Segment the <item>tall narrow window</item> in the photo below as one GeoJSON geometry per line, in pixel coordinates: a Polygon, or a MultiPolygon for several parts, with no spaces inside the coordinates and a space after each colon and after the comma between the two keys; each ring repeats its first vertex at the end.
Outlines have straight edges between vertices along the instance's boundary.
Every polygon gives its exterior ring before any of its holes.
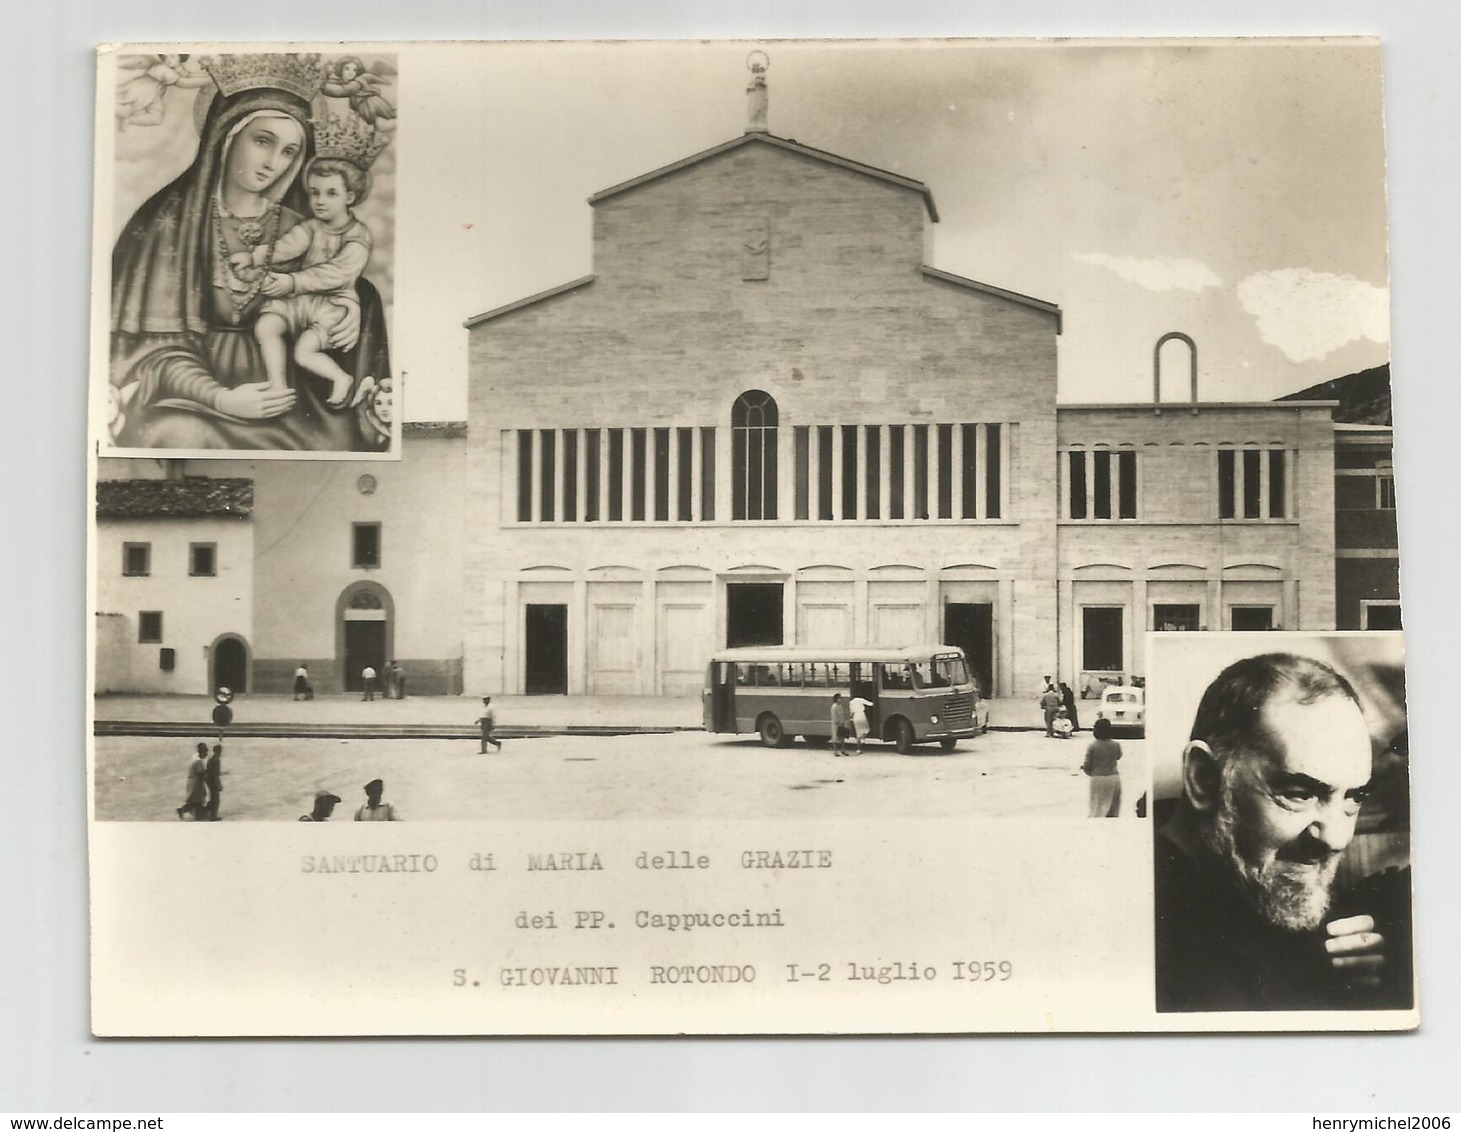
{"type": "Polygon", "coordinates": [[[597,521],[601,519],[600,510],[601,481],[600,476],[601,444],[601,432],[597,429],[590,429],[585,431],[584,442],[585,482],[585,496],[583,509],[585,521],[597,521]]]}
{"type": "Polygon", "coordinates": [[[608,517],[609,521],[622,521],[624,517],[624,506],[623,475],[625,454],[624,449],[624,429],[609,429],[608,460],[608,506],[609,510],[608,517]]]}
{"type": "Polygon", "coordinates": [[[701,432],[701,486],[702,502],[701,513],[703,521],[714,521],[716,517],[716,502],[715,498],[716,478],[716,431],[714,427],[702,427],[701,432]]]}
{"type": "Polygon", "coordinates": [[[370,523],[356,523],[352,525],[352,566],[359,568],[378,568],[381,564],[381,524],[377,522],[370,523]]]}
{"type": "Polygon", "coordinates": [[[669,429],[657,427],[654,431],[654,520],[664,522],[670,519],[669,485],[670,477],[670,439],[669,429]]]}
{"type": "Polygon", "coordinates": [[[646,430],[642,428],[631,429],[631,462],[630,477],[631,499],[631,520],[643,522],[646,517],[646,500],[647,478],[646,470],[647,448],[647,437],[646,430]]]}
{"type": "Polygon", "coordinates": [[[1133,451],[1121,451],[1117,454],[1118,472],[1118,517],[1124,519],[1135,519],[1137,514],[1137,454],[1133,451]]]}
{"type": "Polygon", "coordinates": [[[1382,474],[1376,478],[1376,508],[1380,510],[1396,510],[1396,501],[1395,482],[1393,474],[1382,474]]]}
{"type": "Polygon", "coordinates": [[[687,522],[692,519],[692,506],[694,485],[693,470],[693,429],[681,427],[677,431],[677,493],[676,508],[678,521],[687,522]]]}
{"type": "Polygon", "coordinates": [[[1261,451],[1254,449],[1245,449],[1242,454],[1243,468],[1243,517],[1248,518],[1262,518],[1261,503],[1262,478],[1261,473],[1261,451]]]}
{"type": "Polygon", "coordinates": [[[961,518],[976,518],[978,514],[978,491],[977,468],[978,446],[978,426],[974,424],[964,424],[960,426],[962,433],[962,465],[960,472],[962,479],[962,499],[961,518]]]}
{"type": "Polygon", "coordinates": [[[794,519],[805,520],[810,517],[810,438],[808,426],[795,426],[793,434],[794,460],[795,465],[794,476],[795,497],[794,508],[794,519]]]}
{"type": "Polygon", "coordinates": [[[833,477],[832,442],[833,430],[831,426],[818,426],[818,519],[829,520],[833,518],[833,477]]]}
{"type": "Polygon", "coordinates": [[[1087,519],[1089,512],[1088,499],[1086,451],[1073,451],[1068,453],[1069,475],[1069,491],[1070,507],[1069,514],[1072,519],[1087,519]]]}
{"type": "Polygon", "coordinates": [[[913,427],[914,471],[914,503],[913,518],[925,519],[929,517],[928,502],[929,487],[928,476],[928,458],[929,430],[927,425],[917,425],[913,427]]]}
{"type": "Polygon", "coordinates": [[[764,391],[750,390],[738,397],[732,409],[733,519],[776,519],[778,411],[775,400],[764,391]]]}
{"type": "Polygon", "coordinates": [[[556,438],[555,430],[545,429],[540,432],[541,454],[540,464],[541,486],[541,507],[540,520],[550,522],[556,518],[555,508],[556,438]]]}
{"type": "Polygon", "coordinates": [[[1235,518],[1236,512],[1236,452],[1231,449],[1221,449],[1218,453],[1218,481],[1219,517],[1225,519],[1235,518]]]}
{"type": "Polygon", "coordinates": [[[1093,516],[1097,519],[1108,519],[1112,518],[1111,501],[1111,452],[1103,450],[1092,452],[1093,474],[1093,516]]]}
{"type": "Polygon", "coordinates": [[[1269,450],[1269,483],[1270,487],[1269,512],[1271,518],[1286,518],[1287,482],[1286,451],[1281,449],[1269,450]]]}
{"type": "Polygon", "coordinates": [[[989,424],[986,430],[986,506],[985,517],[992,519],[1000,519],[1002,514],[1002,427],[998,424],[989,424]]]}
{"type": "Polygon", "coordinates": [[[865,517],[871,519],[880,519],[881,450],[880,439],[880,427],[876,425],[868,425],[865,429],[865,473],[865,517]]]}
{"type": "Polygon", "coordinates": [[[518,495],[517,506],[517,517],[519,522],[528,522],[532,520],[533,474],[534,467],[533,454],[533,431],[524,429],[517,432],[518,495]]]}
{"type": "Polygon", "coordinates": [[[889,435],[888,471],[889,475],[889,519],[903,519],[905,515],[905,429],[903,425],[890,426],[889,435]]]}
{"type": "Polygon", "coordinates": [[[952,457],[953,449],[953,425],[942,424],[936,426],[937,434],[936,456],[937,466],[937,517],[952,518],[953,478],[952,457]]]}
{"type": "Polygon", "coordinates": [[[578,495],[578,433],[575,428],[564,431],[562,449],[563,477],[562,508],[562,517],[564,521],[577,521],[579,504],[578,495]]]}
{"type": "Polygon", "coordinates": [[[857,516],[857,498],[859,485],[857,472],[858,458],[858,427],[851,425],[841,426],[842,449],[841,472],[841,518],[854,520],[857,516]]]}

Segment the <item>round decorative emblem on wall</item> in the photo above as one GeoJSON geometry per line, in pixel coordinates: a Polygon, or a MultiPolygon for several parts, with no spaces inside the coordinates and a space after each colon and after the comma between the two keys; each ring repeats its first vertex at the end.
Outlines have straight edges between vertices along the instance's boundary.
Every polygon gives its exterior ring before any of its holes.
{"type": "Polygon", "coordinates": [[[377,480],[372,474],[362,474],[357,481],[357,488],[360,493],[364,495],[369,495],[375,493],[377,486],[377,480]]]}

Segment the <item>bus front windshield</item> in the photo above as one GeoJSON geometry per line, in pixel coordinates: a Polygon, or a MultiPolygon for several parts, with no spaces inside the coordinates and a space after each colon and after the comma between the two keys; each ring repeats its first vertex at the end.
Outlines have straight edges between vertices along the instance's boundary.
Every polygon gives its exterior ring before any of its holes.
{"type": "Polygon", "coordinates": [[[950,655],[927,660],[897,665],[884,665],[883,686],[888,689],[920,690],[951,687],[967,684],[969,679],[964,661],[959,655],[950,655]]]}

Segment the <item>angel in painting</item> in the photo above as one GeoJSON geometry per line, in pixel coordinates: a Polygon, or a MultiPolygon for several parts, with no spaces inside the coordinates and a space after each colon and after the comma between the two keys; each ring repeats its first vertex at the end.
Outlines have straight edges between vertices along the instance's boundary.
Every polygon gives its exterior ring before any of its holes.
{"type": "Polygon", "coordinates": [[[119,67],[143,72],[125,79],[119,86],[115,112],[118,128],[125,130],[129,123],[148,126],[159,125],[165,118],[167,93],[173,89],[197,89],[208,85],[213,80],[200,68],[190,63],[188,54],[159,54],[126,58],[119,61],[119,67]]]}
{"type": "Polygon", "coordinates": [[[388,82],[387,76],[395,74],[395,69],[388,63],[379,59],[368,70],[357,56],[346,56],[336,61],[331,72],[321,88],[323,93],[332,97],[348,99],[352,110],[376,129],[387,130],[394,127],[396,109],[384,96],[380,88],[388,82]]]}

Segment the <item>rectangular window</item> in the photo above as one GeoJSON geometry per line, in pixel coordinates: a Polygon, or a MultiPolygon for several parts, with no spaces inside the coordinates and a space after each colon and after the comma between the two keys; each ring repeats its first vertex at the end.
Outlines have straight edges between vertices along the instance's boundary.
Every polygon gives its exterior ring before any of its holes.
{"type": "Polygon", "coordinates": [[[354,523],[352,527],[352,566],[359,568],[378,568],[381,564],[381,523],[354,523]]]}
{"type": "Polygon", "coordinates": [[[986,464],[986,483],[987,491],[985,517],[992,519],[1000,519],[1002,511],[1002,471],[1001,466],[1002,444],[1002,427],[998,424],[987,425],[986,464]]]}
{"type": "Polygon", "coordinates": [[[917,425],[913,427],[914,471],[914,508],[912,517],[926,520],[929,516],[929,491],[928,470],[929,430],[927,425],[917,425]]]}
{"type": "Polygon", "coordinates": [[[1382,510],[1396,510],[1396,500],[1395,483],[1393,475],[1385,474],[1376,477],[1376,508],[1382,510]]]}
{"type": "Polygon", "coordinates": [[[1273,606],[1233,606],[1231,610],[1231,627],[1233,631],[1267,631],[1273,629],[1273,606]]]}
{"type": "Polygon", "coordinates": [[[715,499],[716,471],[716,449],[715,442],[716,430],[712,427],[701,428],[701,463],[702,521],[714,521],[716,516],[715,499]]]}
{"type": "Polygon", "coordinates": [[[978,514],[977,503],[978,496],[977,479],[978,425],[964,424],[960,426],[962,433],[962,467],[960,471],[962,478],[962,499],[961,518],[976,518],[978,514]]]}
{"type": "Polygon", "coordinates": [[[191,543],[189,550],[189,572],[191,576],[204,577],[216,577],[217,569],[216,543],[191,543]]]}
{"type": "Polygon", "coordinates": [[[937,462],[937,514],[939,518],[952,518],[952,450],[953,426],[944,424],[936,426],[937,430],[936,458],[937,462]]]}
{"type": "Polygon", "coordinates": [[[585,431],[584,442],[585,480],[584,521],[597,521],[601,519],[600,510],[600,495],[601,487],[600,470],[601,448],[601,434],[599,429],[591,429],[585,431]]]}
{"type": "Polygon", "coordinates": [[[865,490],[865,517],[871,519],[881,519],[880,506],[881,463],[880,428],[875,425],[868,425],[865,430],[866,471],[865,490]]]}
{"type": "Polygon", "coordinates": [[[1230,519],[1236,516],[1236,452],[1231,449],[1223,449],[1218,451],[1218,478],[1219,518],[1230,519]]]}
{"type": "Polygon", "coordinates": [[[794,505],[794,518],[800,520],[809,519],[810,509],[810,438],[808,426],[796,426],[793,433],[795,498],[794,505]]]}
{"type": "Polygon", "coordinates": [[[669,429],[657,427],[654,431],[654,517],[656,521],[667,522],[670,517],[669,482],[670,458],[669,429]]]}
{"type": "Polygon", "coordinates": [[[677,430],[677,518],[682,522],[691,521],[694,490],[693,457],[693,429],[682,427],[677,430]]]}
{"type": "Polygon", "coordinates": [[[1121,451],[1117,454],[1118,470],[1118,516],[1123,519],[1135,519],[1137,512],[1137,470],[1136,465],[1137,455],[1135,451],[1121,451]]]}
{"type": "Polygon", "coordinates": [[[150,556],[151,548],[150,543],[125,543],[123,547],[123,563],[122,572],[124,576],[150,576],[150,556]]]}
{"type": "Polygon", "coordinates": [[[1089,511],[1087,493],[1087,470],[1086,451],[1073,451],[1068,453],[1069,477],[1070,519],[1087,519],[1089,511]]]}
{"type": "Polygon", "coordinates": [[[1271,517],[1282,518],[1286,516],[1287,480],[1286,453],[1283,449],[1269,450],[1270,492],[1270,502],[1269,513],[1271,517]]]}
{"type": "Polygon", "coordinates": [[[1261,503],[1262,478],[1261,473],[1261,461],[1262,453],[1256,449],[1245,449],[1242,453],[1243,491],[1243,518],[1262,518],[1261,503]]]}
{"type": "Polygon", "coordinates": [[[646,463],[648,442],[646,429],[642,428],[631,429],[631,467],[630,471],[631,509],[630,517],[632,521],[643,521],[646,516],[646,504],[647,482],[646,463]]]}
{"type": "Polygon", "coordinates": [[[1112,518],[1111,503],[1111,452],[1102,450],[1092,453],[1093,473],[1093,492],[1094,496],[1093,517],[1097,519],[1108,519],[1112,518]]]}
{"type": "Polygon", "coordinates": [[[579,505],[578,494],[578,431],[574,429],[564,430],[562,448],[563,476],[562,520],[567,521],[577,521],[579,505]]]}
{"type": "Polygon", "coordinates": [[[889,428],[889,519],[903,519],[905,515],[905,426],[895,425],[889,428]]]}
{"type": "Polygon", "coordinates": [[[1120,607],[1082,607],[1083,632],[1082,651],[1082,666],[1085,671],[1114,672],[1124,671],[1124,609],[1120,607]]]}
{"type": "Polygon", "coordinates": [[[1401,607],[1399,602],[1381,601],[1366,601],[1361,603],[1364,614],[1364,629],[1369,630],[1399,630],[1403,628],[1401,618],[1401,607]]]}
{"type": "Polygon", "coordinates": [[[841,474],[841,518],[846,519],[856,519],[857,513],[858,477],[857,473],[858,455],[858,427],[854,425],[845,425],[841,427],[842,451],[841,474]]]}
{"type": "Polygon", "coordinates": [[[541,487],[541,504],[540,521],[553,522],[556,516],[555,480],[556,466],[556,434],[554,430],[545,429],[540,431],[541,454],[540,465],[541,487]]]}
{"type": "Polygon", "coordinates": [[[609,510],[608,519],[615,522],[624,520],[624,429],[609,429],[608,469],[609,481],[609,510]]]}
{"type": "Polygon", "coordinates": [[[519,522],[528,522],[532,520],[533,472],[533,434],[531,430],[517,430],[518,493],[517,510],[517,518],[519,522]]]}
{"type": "Polygon", "coordinates": [[[833,430],[831,426],[818,426],[818,519],[829,520],[833,518],[833,477],[832,444],[833,430]]]}
{"type": "Polygon", "coordinates": [[[163,613],[159,611],[141,611],[138,615],[138,643],[161,643],[163,639],[163,613]]]}
{"type": "Polygon", "coordinates": [[[1200,627],[1200,606],[1196,604],[1155,604],[1153,608],[1153,621],[1152,628],[1156,631],[1168,632],[1175,631],[1197,631],[1200,627]]]}
{"type": "Polygon", "coordinates": [[[175,649],[164,647],[159,650],[159,668],[163,671],[173,671],[175,668],[175,649]]]}

